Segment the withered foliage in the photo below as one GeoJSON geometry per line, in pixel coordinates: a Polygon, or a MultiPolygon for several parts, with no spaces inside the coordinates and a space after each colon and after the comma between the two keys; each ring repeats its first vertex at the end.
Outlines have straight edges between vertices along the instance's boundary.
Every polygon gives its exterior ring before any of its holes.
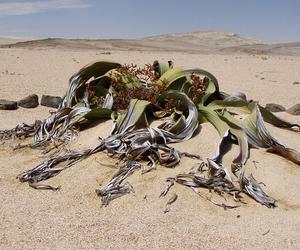
{"type": "MultiPolygon", "coordinates": [[[[161,109],[164,107],[161,107],[157,100],[158,96],[168,89],[168,82],[160,80],[157,71],[155,63],[153,65],[147,64],[141,68],[136,65],[132,64],[129,65],[125,64],[115,70],[122,74],[112,79],[111,86],[115,89],[114,97],[114,101],[113,110],[123,110],[127,108],[131,99],[147,100],[155,107],[161,109]],[[124,75],[131,79],[136,79],[142,84],[139,86],[133,84],[133,86],[129,86],[125,83],[123,79],[124,75]]],[[[194,83],[191,87],[191,94],[192,98],[196,100],[200,97],[204,90],[206,86],[205,82],[198,75],[192,74],[191,79],[194,83]]],[[[171,100],[167,104],[165,108],[167,109],[171,107],[177,106],[178,109],[182,109],[179,104],[181,103],[171,100]]]]}
{"type": "Polygon", "coordinates": [[[158,82],[158,78],[153,68],[150,64],[147,64],[142,68],[137,67],[137,65],[128,65],[124,64],[116,70],[122,74],[112,79],[111,85],[115,91],[114,96],[114,101],[113,110],[123,110],[127,109],[131,99],[147,100],[155,106],[158,107],[157,97],[166,90],[167,86],[167,82],[158,82]],[[138,79],[141,84],[140,86],[136,85],[131,87],[127,85],[123,80],[124,75],[131,79],[138,79]]]}
{"type": "Polygon", "coordinates": [[[207,86],[207,83],[197,75],[195,74],[191,74],[191,80],[192,80],[194,84],[191,87],[192,95],[192,99],[195,103],[196,101],[196,100],[200,98],[200,97],[203,93],[207,86]]]}

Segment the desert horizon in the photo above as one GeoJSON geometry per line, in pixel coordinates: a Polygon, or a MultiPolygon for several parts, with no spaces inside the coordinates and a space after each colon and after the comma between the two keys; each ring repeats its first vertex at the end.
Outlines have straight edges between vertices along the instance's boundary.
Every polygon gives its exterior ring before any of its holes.
{"type": "Polygon", "coordinates": [[[86,38],[61,38],[57,37],[39,38],[0,38],[0,47],[23,48],[47,48],[76,49],[95,50],[99,49],[106,50],[112,49],[119,50],[148,51],[178,51],[188,53],[211,53],[226,54],[234,53],[257,54],[300,56],[300,42],[272,42],[260,40],[252,37],[243,37],[236,33],[232,32],[210,31],[195,31],[191,32],[185,32],[169,33],[157,35],[147,36],[140,38],[134,38],[130,39],[118,38],[111,39],[107,38],[103,39],[97,38],[90,39],[86,38]]]}

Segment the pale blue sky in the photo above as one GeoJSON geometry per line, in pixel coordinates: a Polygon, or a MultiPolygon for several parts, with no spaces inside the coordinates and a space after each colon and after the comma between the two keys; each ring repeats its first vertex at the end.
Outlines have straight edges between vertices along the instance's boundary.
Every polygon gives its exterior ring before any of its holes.
{"type": "Polygon", "coordinates": [[[187,32],[199,30],[229,31],[273,42],[300,41],[300,0],[181,0],[65,0],[0,0],[0,36],[34,37],[41,38],[45,37],[90,38],[135,38],[165,33],[182,32],[187,32]]]}

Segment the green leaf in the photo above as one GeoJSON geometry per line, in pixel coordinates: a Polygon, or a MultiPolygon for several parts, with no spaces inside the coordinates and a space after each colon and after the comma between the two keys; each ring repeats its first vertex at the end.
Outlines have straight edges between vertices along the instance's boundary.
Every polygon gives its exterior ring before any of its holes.
{"type": "Polygon", "coordinates": [[[248,139],[246,134],[242,127],[237,120],[232,117],[227,111],[222,112],[224,113],[218,113],[219,116],[221,120],[225,122],[229,127],[229,132],[236,140],[240,150],[239,155],[235,158],[233,159],[231,167],[233,173],[234,172],[242,168],[242,167],[246,162],[248,158],[249,153],[248,150],[248,139]]]}
{"type": "Polygon", "coordinates": [[[260,111],[260,107],[256,104],[252,104],[252,113],[243,121],[244,129],[248,137],[249,143],[255,146],[259,147],[268,148],[268,152],[279,154],[289,160],[297,164],[300,164],[300,153],[297,151],[288,147],[282,142],[278,139],[271,135],[271,134],[267,129],[264,124],[262,116],[260,111]]]}
{"type": "Polygon", "coordinates": [[[298,128],[298,131],[300,131],[300,125],[298,124],[293,124],[283,120],[276,116],[271,112],[264,108],[260,106],[259,107],[259,108],[264,120],[265,121],[277,127],[286,128],[290,128],[288,129],[294,128],[298,128]]]}
{"type": "Polygon", "coordinates": [[[148,127],[148,123],[146,115],[146,108],[149,106],[150,102],[144,100],[132,99],[127,110],[126,114],[122,120],[122,123],[120,120],[118,123],[115,128],[114,127],[113,134],[115,134],[124,133],[124,132],[135,128],[142,127],[148,127]]]}
{"type": "Polygon", "coordinates": [[[251,109],[249,107],[249,103],[239,99],[231,99],[230,97],[223,100],[217,100],[210,102],[207,106],[213,109],[214,110],[221,110],[225,108],[229,109],[227,110],[239,111],[243,113],[250,113],[251,111],[251,109]]]}
{"type": "Polygon", "coordinates": [[[174,122],[167,130],[172,133],[175,134],[179,133],[177,132],[183,130],[186,124],[186,120],[184,115],[182,113],[175,110],[173,114],[172,113],[171,118],[174,122]]]}
{"type": "Polygon", "coordinates": [[[91,87],[92,86],[95,86],[95,94],[99,96],[102,96],[106,94],[107,93],[103,94],[103,89],[109,89],[109,88],[111,84],[111,78],[107,75],[103,75],[90,82],[91,87]]]}
{"type": "Polygon", "coordinates": [[[132,75],[125,73],[122,72],[122,73],[116,70],[110,70],[106,75],[108,76],[113,80],[117,82],[125,84],[127,88],[131,89],[133,88],[137,88],[142,86],[142,84],[138,78],[132,75]]]}
{"type": "MultiPolygon", "coordinates": [[[[230,96],[222,100],[217,100],[210,102],[207,106],[215,110],[220,110],[226,108],[229,110],[237,111],[243,113],[251,113],[253,109],[254,104],[242,99],[235,96],[230,96]]],[[[286,128],[296,128],[300,129],[300,126],[297,124],[293,124],[283,120],[274,115],[273,113],[264,108],[259,105],[258,106],[259,108],[264,121],[273,125],[277,127],[286,128]]]]}
{"type": "Polygon", "coordinates": [[[89,112],[85,115],[85,118],[91,121],[94,121],[99,119],[110,118],[110,116],[112,112],[112,110],[103,108],[96,107],[98,108],[94,108],[89,112]]]}
{"type": "Polygon", "coordinates": [[[171,69],[169,65],[170,64],[163,63],[159,63],[159,69],[158,67],[159,76],[161,76],[171,69]]]}
{"type": "Polygon", "coordinates": [[[198,113],[197,109],[195,105],[192,101],[185,93],[172,90],[171,90],[163,92],[158,98],[159,103],[164,103],[167,99],[171,99],[180,101],[182,106],[183,105],[187,107],[188,113],[187,117],[185,119],[185,127],[179,126],[183,128],[177,131],[176,132],[176,140],[174,137],[174,142],[177,141],[186,140],[191,138],[195,131],[198,127],[199,123],[198,122],[198,113]]]}
{"type": "Polygon", "coordinates": [[[257,104],[253,102],[250,106],[252,113],[242,121],[243,127],[248,137],[249,143],[254,146],[258,147],[267,148],[274,144],[278,145],[282,145],[284,144],[277,139],[272,136],[265,126],[263,119],[261,115],[260,110],[257,104]]]}
{"type": "Polygon", "coordinates": [[[122,66],[118,63],[105,61],[99,61],[87,65],[81,69],[75,74],[71,77],[69,83],[69,87],[67,90],[62,102],[62,107],[71,107],[77,103],[82,101],[82,99],[86,90],[86,88],[85,83],[92,78],[96,78],[103,75],[109,71],[113,69],[122,66]]]}
{"type": "Polygon", "coordinates": [[[71,77],[71,79],[79,77],[82,81],[86,81],[93,77],[96,78],[105,74],[109,71],[113,69],[117,68],[121,66],[121,64],[115,62],[105,61],[96,61],[85,66],[81,69],[75,74],[71,77]]]}
{"type": "Polygon", "coordinates": [[[159,82],[160,80],[161,84],[166,83],[169,85],[175,81],[176,80],[180,78],[185,77],[185,75],[184,71],[180,68],[173,68],[164,73],[159,79],[159,82]]]}
{"type": "Polygon", "coordinates": [[[212,108],[204,106],[201,104],[200,104],[196,107],[198,108],[199,118],[199,122],[206,122],[206,121],[212,124],[216,129],[221,137],[223,137],[223,136],[228,129],[229,128],[227,124],[223,121],[221,120],[219,116],[212,108]]]}
{"type": "Polygon", "coordinates": [[[191,88],[193,84],[191,79],[191,75],[193,74],[197,75],[202,76],[207,83],[207,87],[204,94],[203,93],[202,103],[204,104],[207,100],[212,94],[216,94],[219,95],[219,87],[217,79],[210,73],[204,70],[196,68],[192,69],[183,70],[179,68],[175,68],[168,71],[163,75],[160,78],[161,83],[166,82],[168,83],[168,90],[181,90],[190,96],[190,88],[191,88]]]}

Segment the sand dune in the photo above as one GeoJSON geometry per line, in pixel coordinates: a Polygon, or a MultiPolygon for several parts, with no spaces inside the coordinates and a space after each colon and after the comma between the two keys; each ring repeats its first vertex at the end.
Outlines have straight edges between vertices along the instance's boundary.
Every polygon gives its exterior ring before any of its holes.
{"type": "Polygon", "coordinates": [[[221,51],[227,53],[235,53],[239,52],[251,54],[256,54],[277,55],[283,55],[300,56],[300,42],[295,42],[293,43],[288,43],[268,44],[247,45],[245,45],[228,47],[226,48],[222,48],[221,51]]]}
{"type": "Polygon", "coordinates": [[[198,32],[180,33],[166,34],[148,37],[143,38],[142,40],[147,41],[171,42],[181,41],[199,46],[200,45],[210,47],[218,47],[223,48],[221,47],[235,46],[246,45],[265,44],[269,43],[254,38],[242,37],[238,34],[229,32],[203,31],[198,32]]]}
{"type": "Polygon", "coordinates": [[[26,39],[11,37],[1,37],[0,35],[0,45],[14,44],[20,42],[24,41],[28,41],[30,39],[26,39]]]}
{"type": "Polygon", "coordinates": [[[246,38],[242,37],[237,34],[228,32],[191,32],[187,33],[179,33],[169,34],[147,37],[139,39],[96,39],[92,40],[86,39],[64,39],[54,38],[16,42],[12,41],[6,42],[0,42],[0,47],[21,48],[52,48],[86,50],[102,50],[145,51],[173,51],[193,53],[214,53],[223,54],[238,53],[257,54],[290,55],[300,55],[300,43],[287,43],[273,44],[252,38],[246,38]]]}

